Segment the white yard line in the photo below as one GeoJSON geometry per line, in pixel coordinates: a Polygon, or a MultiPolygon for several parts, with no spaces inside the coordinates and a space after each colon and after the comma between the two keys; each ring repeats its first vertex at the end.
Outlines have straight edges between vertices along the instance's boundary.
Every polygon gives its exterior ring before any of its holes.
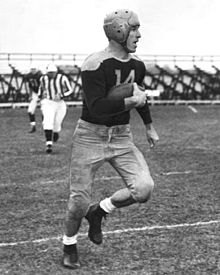
{"type": "MultiPolygon", "coordinates": [[[[172,225],[163,225],[147,226],[134,228],[130,228],[103,232],[103,236],[104,235],[123,234],[129,232],[147,231],[154,230],[166,230],[170,229],[171,230],[177,228],[197,227],[208,226],[215,224],[219,224],[220,220],[212,220],[210,221],[201,221],[193,223],[174,224],[172,225]]],[[[14,242],[2,243],[0,243],[0,247],[15,246],[32,243],[39,243],[46,242],[54,240],[61,240],[63,236],[55,236],[57,237],[44,238],[32,240],[14,242]]],[[[80,236],[78,237],[86,237],[88,233],[82,233],[78,235],[80,236]]]]}
{"type": "Polygon", "coordinates": [[[173,171],[169,172],[165,172],[161,174],[163,175],[174,175],[185,174],[189,174],[193,172],[189,170],[190,171],[175,171],[171,172],[173,171]]]}
{"type": "Polygon", "coordinates": [[[198,110],[194,107],[189,105],[187,106],[192,112],[197,113],[198,113],[198,110]]]}

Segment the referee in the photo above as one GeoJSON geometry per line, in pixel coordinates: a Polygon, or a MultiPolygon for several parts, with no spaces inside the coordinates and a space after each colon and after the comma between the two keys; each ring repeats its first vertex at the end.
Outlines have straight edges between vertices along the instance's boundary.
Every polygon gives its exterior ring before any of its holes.
{"type": "Polygon", "coordinates": [[[61,130],[62,123],[67,111],[66,102],[65,104],[64,98],[70,95],[73,91],[73,90],[68,79],[64,74],[58,73],[57,67],[52,63],[47,66],[46,70],[46,74],[40,78],[40,84],[38,93],[38,97],[41,101],[41,109],[43,117],[43,127],[45,135],[46,143],[46,153],[52,153],[53,142],[57,142],[59,138],[59,133],[61,130]]]}

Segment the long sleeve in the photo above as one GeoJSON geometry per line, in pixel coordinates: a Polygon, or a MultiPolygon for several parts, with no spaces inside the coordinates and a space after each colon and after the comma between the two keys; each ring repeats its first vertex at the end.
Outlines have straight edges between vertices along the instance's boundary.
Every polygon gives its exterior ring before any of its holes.
{"type": "Polygon", "coordinates": [[[40,84],[38,90],[38,98],[41,99],[43,94],[44,79],[44,76],[41,76],[40,80],[40,84]]]}
{"type": "Polygon", "coordinates": [[[73,90],[68,79],[64,74],[62,77],[62,84],[64,89],[63,94],[64,97],[66,97],[73,93],[73,90]]]}
{"type": "Polygon", "coordinates": [[[145,106],[144,106],[140,108],[136,108],[137,111],[142,119],[144,124],[147,124],[152,123],[152,120],[149,107],[148,103],[146,102],[145,106]]]}

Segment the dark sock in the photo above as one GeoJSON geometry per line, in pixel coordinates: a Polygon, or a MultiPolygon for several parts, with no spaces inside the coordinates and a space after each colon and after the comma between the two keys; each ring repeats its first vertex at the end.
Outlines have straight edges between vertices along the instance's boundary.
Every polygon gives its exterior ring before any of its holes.
{"type": "Polygon", "coordinates": [[[53,141],[56,142],[57,142],[57,141],[59,138],[59,134],[56,132],[54,132],[53,137],[53,141]]]}
{"type": "Polygon", "coordinates": [[[31,122],[35,122],[35,115],[34,114],[28,113],[30,121],[31,122]]]}
{"type": "Polygon", "coordinates": [[[53,133],[53,131],[51,130],[44,130],[45,134],[46,141],[52,141],[53,133]]]}

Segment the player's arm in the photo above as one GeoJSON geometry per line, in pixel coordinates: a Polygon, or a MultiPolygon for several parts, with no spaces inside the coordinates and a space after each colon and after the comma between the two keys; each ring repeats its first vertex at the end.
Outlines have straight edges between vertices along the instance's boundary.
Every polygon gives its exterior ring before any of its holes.
{"type": "MultiPolygon", "coordinates": [[[[147,100],[146,99],[146,103],[141,107],[137,107],[136,109],[140,116],[145,126],[146,132],[146,134],[147,140],[150,145],[150,147],[154,147],[156,143],[157,142],[159,141],[159,137],[156,131],[153,126],[152,121],[151,115],[149,107],[147,100]]],[[[143,88],[141,88],[140,89],[143,91],[144,91],[143,85],[138,86],[143,88]]]]}
{"type": "Polygon", "coordinates": [[[43,92],[44,80],[44,76],[41,76],[40,78],[38,92],[38,98],[39,100],[42,99],[43,92]]]}
{"type": "Polygon", "coordinates": [[[147,100],[145,104],[142,108],[136,108],[137,111],[142,119],[145,126],[146,131],[146,135],[148,142],[150,145],[150,147],[154,147],[156,143],[157,142],[159,141],[159,137],[156,131],[153,126],[152,121],[151,115],[150,113],[149,106],[147,102],[147,100]]]}
{"type": "MultiPolygon", "coordinates": [[[[128,110],[132,109],[133,108],[139,108],[144,106],[146,102],[146,95],[141,88],[141,87],[138,86],[137,83],[134,83],[130,84],[126,84],[128,89],[132,89],[131,94],[133,94],[129,97],[125,97],[124,99],[125,105],[125,109],[128,110]],[[127,86],[130,85],[131,85],[131,87],[127,86]]],[[[120,89],[120,86],[117,88],[120,89]]]]}
{"type": "Polygon", "coordinates": [[[62,76],[62,80],[63,86],[65,91],[63,92],[63,96],[66,97],[73,93],[73,88],[72,88],[70,83],[68,79],[65,75],[62,76]]]}
{"type": "Polygon", "coordinates": [[[107,98],[110,100],[114,100],[116,101],[124,98],[125,110],[126,111],[136,107],[141,107],[145,105],[146,99],[146,95],[147,94],[143,93],[143,89],[136,84],[138,83],[126,83],[115,86],[111,89],[108,92],[107,98]]]}
{"type": "Polygon", "coordinates": [[[83,95],[87,105],[91,113],[95,116],[109,116],[117,114],[125,111],[125,105],[124,98],[123,98],[116,100],[107,97],[108,93],[108,92],[106,88],[106,84],[105,82],[106,76],[104,73],[104,69],[103,71],[100,65],[96,70],[90,70],[82,71],[82,79],[83,95]]]}
{"type": "Polygon", "coordinates": [[[159,137],[152,123],[148,123],[150,124],[145,124],[146,130],[146,134],[148,142],[150,145],[150,147],[154,147],[159,140],[159,137]]]}

